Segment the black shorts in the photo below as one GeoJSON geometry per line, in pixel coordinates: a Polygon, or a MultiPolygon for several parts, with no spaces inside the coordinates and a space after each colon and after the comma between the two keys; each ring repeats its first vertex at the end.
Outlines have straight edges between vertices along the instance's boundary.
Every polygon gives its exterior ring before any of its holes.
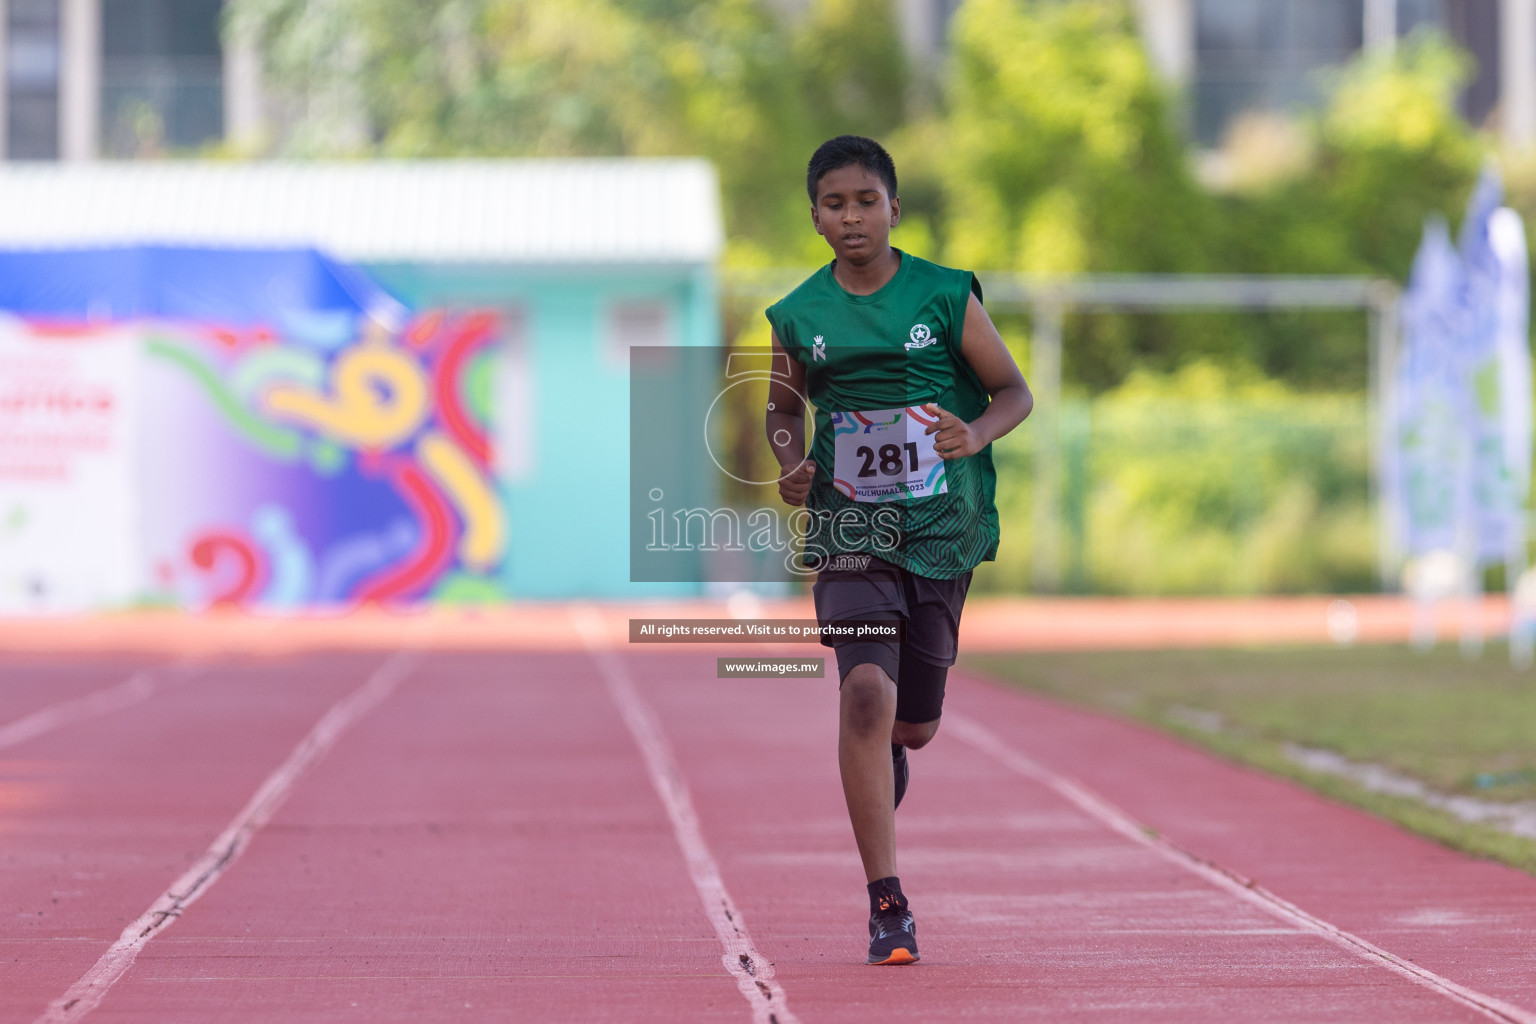
{"type": "Polygon", "coordinates": [[[856,664],[876,664],[897,684],[897,720],[914,724],[936,720],[941,716],[947,670],[956,661],[958,628],[972,573],[951,580],[923,577],[871,555],[833,555],[812,586],[818,622],[822,624],[851,621],[902,620],[905,626],[901,640],[822,640],[836,651],[840,682],[856,664]]]}

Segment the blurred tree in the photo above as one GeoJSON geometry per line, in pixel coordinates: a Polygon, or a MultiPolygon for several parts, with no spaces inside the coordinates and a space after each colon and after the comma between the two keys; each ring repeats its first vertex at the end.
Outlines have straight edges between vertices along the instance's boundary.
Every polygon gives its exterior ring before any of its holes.
{"type": "MultiPolygon", "coordinates": [[[[1365,54],[1337,76],[1329,107],[1312,118],[1264,115],[1242,121],[1224,146],[1225,180],[1200,182],[1177,126],[1176,107],[1144,55],[1129,0],[965,0],[954,19],[938,105],[911,102],[919,76],[904,55],[892,0],[815,0],[793,17],[769,0],[230,0],[230,27],[256,37],[286,109],[280,151],[290,155],[470,156],[703,155],[720,169],[731,264],[804,265],[824,261],[826,248],[809,229],[802,174],[812,148],[835,133],[856,132],[887,140],[897,159],[908,226],[897,231],[896,244],[964,266],[1049,273],[1114,272],[1406,273],[1425,211],[1456,212],[1478,162],[1479,143],[1453,105],[1467,62],[1439,37],[1412,38],[1394,54],[1365,54]]],[[[1209,314],[1176,316],[1084,315],[1070,320],[1065,374],[1094,392],[1116,386],[1134,366],[1171,372],[1193,358],[1247,364],[1312,387],[1364,384],[1360,325],[1346,316],[1209,314]]]]}
{"type": "MultiPolygon", "coordinates": [[[[1043,273],[1116,272],[1357,273],[1405,277],[1427,211],[1458,215],[1485,148],[1454,109],[1467,61],[1440,37],[1413,37],[1391,54],[1364,54],[1335,76],[1327,108],[1312,115],[1269,112],[1240,121],[1215,158],[1196,165],[1178,129],[1178,108],[1145,59],[1129,0],[965,0],[952,24],[948,57],[934,69],[909,66],[889,0],[354,0],[228,0],[229,29],[256,39],[285,127],[274,148],[290,156],[555,156],[702,155],[721,175],[731,263],[804,267],[829,255],[808,224],[803,168],[816,144],[847,131],[885,140],[899,167],[905,219],[893,240],[914,253],[973,268],[1043,273]]],[[[1084,314],[1069,317],[1065,372],[1082,420],[1080,572],[1089,589],[1159,593],[1367,587],[1371,580],[1363,421],[1364,330],[1359,314],[1284,313],[1084,314]]],[[[1011,537],[1028,535],[1029,433],[1020,431],[998,447],[1005,471],[999,503],[1011,537]]],[[[727,304],[725,337],[761,344],[768,334],[757,302],[727,304]]],[[[1510,175],[1513,200],[1536,216],[1536,157],[1510,175]]],[[[1028,545],[1005,544],[1004,585],[1023,586],[1028,545]]],[[[743,439],[760,448],[760,408],[742,403],[743,439]]],[[[998,320],[1021,358],[1024,327],[1005,315],[998,320]]]]}
{"type": "MultiPolygon", "coordinates": [[[[1426,211],[1456,211],[1475,175],[1481,146],[1454,107],[1467,62],[1439,36],[1415,36],[1393,54],[1365,53],[1337,74],[1327,108],[1313,117],[1257,116],[1241,122],[1213,164],[1225,167],[1219,189],[1201,183],[1174,125],[1174,108],[1143,53],[1128,0],[967,0],[955,19],[944,115],[922,133],[941,156],[930,164],[946,200],[940,231],[947,258],[956,264],[1044,273],[1125,272],[1343,273],[1406,276],[1426,211]]],[[[1310,387],[1363,386],[1366,364],[1358,316],[1206,314],[1195,316],[1081,315],[1068,323],[1065,376],[1095,392],[1117,385],[1136,366],[1170,373],[1193,358],[1250,365],[1310,387]]]]}
{"type": "Polygon", "coordinates": [[[784,19],[762,0],[231,0],[230,28],[257,40],[284,106],[282,153],[305,156],[534,156],[705,155],[721,172],[729,229],[744,258],[773,263],[805,249],[803,169],[813,147],[827,136],[850,130],[878,136],[903,120],[906,66],[891,4],[884,0],[818,0],[801,19],[784,19]]]}
{"type": "MultiPolygon", "coordinates": [[[[947,258],[962,266],[1010,268],[1037,273],[1200,271],[1220,267],[1212,204],[1194,179],[1171,117],[1171,101],[1145,56],[1126,0],[1082,0],[1068,4],[1022,0],[968,0],[955,17],[939,166],[946,200],[942,230],[947,258]]],[[[1172,364],[1186,352],[1219,351],[1229,347],[1211,317],[1191,321],[1174,330],[1167,318],[1097,316],[1073,320],[1066,357],[1066,374],[1097,389],[1114,385],[1132,365],[1172,364]]]]}
{"type": "Polygon", "coordinates": [[[1310,157],[1301,169],[1269,187],[1262,185],[1239,194],[1231,238],[1241,262],[1261,272],[1372,273],[1405,280],[1428,211],[1458,214],[1485,152],[1471,127],[1457,114],[1456,97],[1470,70],[1468,60],[1440,35],[1415,35],[1391,53],[1365,53],[1337,74],[1329,105],[1310,122],[1310,157]]]}
{"type": "Polygon", "coordinates": [[[1168,100],[1143,51],[1125,0],[1081,0],[1068,4],[1011,0],[969,0],[957,14],[952,34],[953,64],[948,90],[943,172],[949,187],[947,246],[950,257],[965,265],[1011,267],[1042,273],[1187,270],[1203,262],[1208,248],[1204,203],[1186,163],[1184,146],[1171,125],[1168,100]]]}
{"type": "MultiPolygon", "coordinates": [[[[1287,173],[1266,180],[1262,175],[1218,199],[1224,212],[1224,248],[1236,268],[1257,273],[1362,274],[1405,280],[1428,211],[1441,211],[1454,219],[1459,215],[1486,150],[1456,110],[1456,95],[1469,70],[1467,60],[1439,35],[1415,35],[1391,53],[1366,53],[1336,74],[1328,105],[1298,126],[1304,134],[1294,144],[1302,153],[1287,173]]],[[[1312,387],[1364,386],[1365,365],[1358,322],[1288,313],[1264,319],[1249,336],[1253,362],[1266,372],[1312,387]]]]}

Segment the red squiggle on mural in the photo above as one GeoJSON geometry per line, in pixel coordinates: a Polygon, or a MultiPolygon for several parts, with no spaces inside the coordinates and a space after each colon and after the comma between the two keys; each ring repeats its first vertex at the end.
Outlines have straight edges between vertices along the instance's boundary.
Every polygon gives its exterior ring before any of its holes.
{"type": "Polygon", "coordinates": [[[458,324],[455,336],[436,364],[434,381],[439,418],[449,432],[467,452],[483,466],[490,463],[490,440],[463,408],[459,392],[463,367],[474,351],[491,339],[494,333],[495,317],[490,314],[477,314],[468,317],[458,324]]]}
{"type": "Polygon", "coordinates": [[[406,342],[410,347],[420,350],[428,347],[435,341],[435,336],[442,325],[445,318],[441,311],[432,311],[419,318],[408,327],[405,333],[406,342]]]}
{"type": "Polygon", "coordinates": [[[193,564],[202,570],[212,570],[223,554],[231,555],[238,570],[234,579],[211,595],[210,602],[212,607],[241,607],[255,597],[265,576],[265,567],[257,546],[241,534],[220,531],[202,534],[190,547],[190,557],[193,564]]]}
{"type": "Polygon", "coordinates": [[[273,344],[279,339],[270,326],[262,325],[246,328],[232,328],[214,325],[205,328],[206,335],[219,344],[235,352],[239,352],[260,345],[273,344]]]}
{"type": "Polygon", "coordinates": [[[416,547],[402,562],[360,583],[356,589],[357,600],[364,602],[385,601],[406,596],[438,578],[451,560],[456,530],[453,514],[446,501],[419,468],[410,462],[394,461],[390,467],[390,474],[395,488],[410,509],[423,534],[416,547]]]}

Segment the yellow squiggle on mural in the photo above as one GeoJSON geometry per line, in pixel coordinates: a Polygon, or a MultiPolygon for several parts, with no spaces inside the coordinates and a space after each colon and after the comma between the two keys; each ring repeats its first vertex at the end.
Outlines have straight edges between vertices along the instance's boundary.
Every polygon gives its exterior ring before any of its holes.
{"type": "Polygon", "coordinates": [[[442,433],[430,432],[417,441],[416,456],[435,481],[441,486],[460,513],[465,525],[458,549],[459,556],[468,568],[483,570],[493,568],[500,560],[506,545],[506,528],[499,502],[493,490],[468,456],[458,445],[442,433]]]}
{"type": "Polygon", "coordinates": [[[402,442],[418,429],[427,413],[429,394],[428,382],[420,366],[403,352],[377,343],[360,343],[338,356],[331,369],[328,395],[301,384],[278,384],[265,391],[263,402],[276,416],[298,421],[339,442],[359,448],[383,448],[402,442]]]}

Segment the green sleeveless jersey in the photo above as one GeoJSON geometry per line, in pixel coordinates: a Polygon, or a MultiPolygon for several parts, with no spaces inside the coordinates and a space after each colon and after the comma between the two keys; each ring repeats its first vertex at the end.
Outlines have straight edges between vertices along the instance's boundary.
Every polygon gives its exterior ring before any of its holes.
{"type": "Polygon", "coordinates": [[[870,296],[850,294],[835,281],[830,263],[765,312],[783,348],[806,369],[807,398],[816,409],[810,456],[818,466],[806,504],[818,519],[817,534],[807,538],[807,565],[817,564],[816,554],[871,553],[922,576],[956,578],[996,555],[1000,529],[995,504],[996,476],[990,447],[959,460],[939,460],[922,428],[933,419],[919,407],[933,401],[968,422],[980,415],[990,401],[986,391],[960,352],[969,295],[982,293],[971,272],[942,267],[902,252],[900,266],[890,281],[870,296]]]}

